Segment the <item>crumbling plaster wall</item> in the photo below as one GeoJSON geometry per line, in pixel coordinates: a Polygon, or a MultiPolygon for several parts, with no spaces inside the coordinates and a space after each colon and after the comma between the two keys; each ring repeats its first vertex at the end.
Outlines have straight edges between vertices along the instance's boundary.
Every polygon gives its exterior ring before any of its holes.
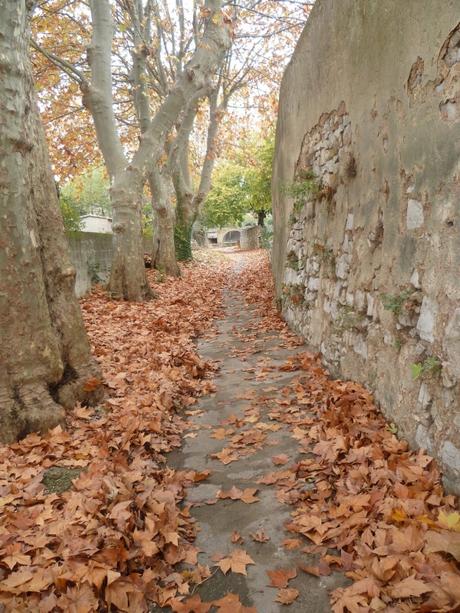
{"type": "Polygon", "coordinates": [[[383,410],[412,444],[426,449],[441,460],[449,487],[460,492],[460,12],[460,0],[318,0],[282,81],[273,180],[273,207],[275,234],[272,260],[276,286],[285,319],[314,347],[319,348],[334,373],[363,382],[372,389],[383,410]],[[309,186],[304,195],[292,197],[292,186],[309,186]]]}

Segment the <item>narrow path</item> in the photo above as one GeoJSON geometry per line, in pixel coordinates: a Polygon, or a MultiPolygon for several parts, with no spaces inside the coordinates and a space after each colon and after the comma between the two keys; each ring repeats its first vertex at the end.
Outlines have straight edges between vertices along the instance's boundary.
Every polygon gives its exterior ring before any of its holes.
{"type": "MultiPolygon", "coordinates": [[[[210,471],[209,477],[188,492],[187,502],[192,504],[192,515],[198,523],[199,531],[196,544],[200,551],[199,563],[207,564],[217,572],[196,590],[203,601],[213,601],[230,593],[237,594],[244,605],[255,607],[258,612],[270,613],[279,611],[320,613],[330,611],[328,591],[344,584],[344,576],[338,574],[317,578],[297,570],[297,577],[289,581],[289,587],[299,590],[299,597],[288,607],[276,602],[278,589],[269,586],[270,580],[266,572],[278,569],[297,569],[299,564],[312,564],[314,559],[299,549],[289,550],[282,542],[295,536],[284,528],[290,517],[290,506],[278,500],[276,487],[259,483],[266,474],[284,468],[271,460],[275,456],[282,456],[277,461],[286,463],[286,468],[297,460],[298,447],[287,425],[270,419],[268,413],[283,401],[283,390],[299,373],[279,369],[287,360],[299,352],[299,347],[293,347],[277,333],[268,333],[256,328],[259,320],[255,312],[249,309],[235,290],[228,289],[225,294],[225,318],[218,322],[216,335],[200,340],[199,353],[203,358],[220,362],[221,368],[215,380],[216,393],[202,399],[193,412],[191,419],[192,427],[181,450],[170,455],[168,464],[180,470],[210,471]],[[230,571],[225,575],[215,567],[219,554],[226,557],[238,549],[245,551],[255,563],[247,566],[247,576],[230,571]],[[257,502],[218,498],[219,489],[227,493],[232,487],[256,490],[257,502]],[[256,535],[262,540],[268,537],[267,542],[256,542],[250,535],[256,535]],[[212,456],[221,452],[220,459],[212,456]]],[[[246,498],[250,501],[254,492],[249,491],[246,498]]]]}

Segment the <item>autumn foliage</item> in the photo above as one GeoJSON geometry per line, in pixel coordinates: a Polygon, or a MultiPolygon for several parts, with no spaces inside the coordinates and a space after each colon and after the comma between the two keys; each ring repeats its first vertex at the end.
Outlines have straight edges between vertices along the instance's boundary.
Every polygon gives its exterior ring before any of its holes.
{"type": "Polygon", "coordinates": [[[190,583],[199,583],[210,571],[196,564],[196,551],[192,544],[194,529],[187,507],[179,508],[185,483],[195,481],[193,472],[180,474],[166,468],[164,453],[179,446],[187,409],[195,403],[197,397],[214,387],[206,375],[212,372],[213,366],[202,361],[197,354],[193,339],[212,325],[213,318],[220,312],[224,270],[197,265],[184,269],[181,280],[155,284],[158,300],[145,304],[111,302],[100,289],[83,302],[84,315],[95,353],[102,366],[109,397],[105,405],[92,409],[78,407],[69,418],[66,432],[58,428],[43,437],[33,434],[16,444],[0,449],[0,603],[9,611],[104,611],[111,605],[113,610],[141,612],[147,610],[147,599],[164,606],[173,596],[188,593],[190,583]],[[59,493],[47,491],[43,482],[47,469],[56,466],[82,470],[70,490],[59,493]],[[194,564],[193,569],[182,573],[173,571],[174,565],[182,561],[194,564]]]}
{"type": "MultiPolygon", "coordinates": [[[[303,352],[281,368],[300,372],[296,382],[277,402],[278,408],[269,413],[270,419],[287,425],[298,445],[296,461],[287,467],[269,473],[259,482],[277,487],[279,499],[293,506],[292,519],[287,526],[288,530],[307,539],[305,552],[318,554],[318,565],[301,567],[303,571],[320,577],[341,570],[353,581],[349,587],[337,589],[330,597],[334,613],[362,613],[370,611],[409,612],[456,611],[460,605],[460,518],[457,499],[443,491],[440,473],[434,460],[422,450],[411,451],[406,441],[397,439],[394,426],[388,424],[375,405],[371,394],[357,383],[332,379],[317,355],[303,352]]],[[[263,317],[261,325],[267,329],[286,329],[274,306],[271,276],[260,272],[269,263],[263,254],[234,285],[246,294],[248,303],[257,307],[263,317]]]]}
{"type": "MultiPolygon", "coordinates": [[[[184,266],[182,278],[154,283],[159,299],[142,304],[112,302],[98,289],[82,303],[95,354],[103,368],[108,394],[106,403],[94,409],[78,407],[68,421],[68,430],[55,429],[44,437],[33,435],[0,450],[0,601],[8,611],[147,611],[149,601],[182,613],[217,611],[254,613],[255,608],[245,607],[234,593],[212,602],[203,602],[194,588],[214,573],[250,575],[255,562],[244,549],[241,534],[232,534],[232,551],[214,556],[212,569],[198,564],[194,540],[195,526],[188,506],[183,503],[185,489],[207,478],[209,473],[168,469],[165,453],[179,446],[198,397],[213,390],[214,365],[200,359],[193,340],[200,334],[214,334],[212,320],[222,313],[221,291],[226,285],[238,290],[260,315],[259,331],[278,334],[280,341],[294,347],[301,344],[281,320],[276,310],[266,254],[240,256],[247,267],[237,276],[225,262],[184,266]],[[75,471],[70,490],[50,492],[45,475],[55,466],[75,471]]],[[[301,349],[278,369],[295,373],[293,382],[272,398],[252,398],[244,416],[228,419],[209,433],[223,444],[223,450],[213,458],[225,464],[248,458],[267,443],[267,433],[283,429],[292,434],[292,454],[275,454],[257,486],[275,488],[279,500],[292,508],[283,546],[315,561],[269,571],[266,585],[277,589],[276,602],[288,606],[300,596],[289,582],[305,573],[321,578],[337,571],[345,574],[350,584],[330,594],[334,613],[457,611],[460,604],[460,517],[457,500],[443,491],[436,462],[423,451],[411,451],[377,409],[370,393],[357,383],[332,379],[317,356],[301,349]]],[[[214,503],[261,505],[258,488],[219,489],[214,503]]],[[[261,530],[249,536],[264,547],[271,537],[261,530]]],[[[264,379],[264,363],[254,377],[264,379]]],[[[249,333],[247,352],[255,350],[249,333]]]]}

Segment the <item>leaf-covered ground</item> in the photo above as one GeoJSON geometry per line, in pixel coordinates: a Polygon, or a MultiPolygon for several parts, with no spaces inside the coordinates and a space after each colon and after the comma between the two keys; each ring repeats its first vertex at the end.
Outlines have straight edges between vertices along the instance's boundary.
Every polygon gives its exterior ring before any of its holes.
{"type": "MultiPolygon", "coordinates": [[[[160,298],[144,305],[112,302],[99,290],[82,302],[95,354],[103,367],[108,398],[99,408],[78,407],[69,419],[66,431],[57,428],[46,436],[30,435],[14,446],[0,448],[0,600],[6,611],[56,612],[147,611],[150,602],[180,612],[225,611],[255,611],[242,605],[236,593],[205,603],[193,589],[216,572],[250,574],[254,564],[237,533],[232,535],[233,554],[216,558],[211,568],[198,564],[194,539],[196,528],[188,505],[183,503],[185,488],[206,480],[207,472],[175,471],[166,465],[165,453],[180,446],[182,435],[190,436],[188,420],[200,395],[212,393],[215,366],[200,359],[195,346],[196,336],[213,333],[213,320],[222,314],[222,290],[229,285],[259,311],[258,330],[278,333],[280,341],[297,342],[275,311],[266,255],[242,253],[243,270],[235,275],[230,261],[213,258],[184,268],[182,278],[154,284],[160,298]]],[[[250,461],[253,447],[264,447],[267,428],[257,428],[256,414],[291,433],[292,453],[274,456],[260,484],[277,489],[277,497],[291,509],[284,547],[316,554],[316,563],[271,573],[266,583],[279,589],[275,601],[296,611],[297,590],[288,584],[299,572],[321,577],[340,569],[353,583],[332,593],[330,602],[334,612],[456,611],[460,606],[460,516],[456,499],[443,492],[436,463],[423,452],[411,452],[378,412],[369,393],[357,383],[331,380],[317,357],[301,349],[280,368],[297,375],[280,397],[251,407],[246,422],[228,424],[208,433],[225,443],[219,462],[250,461]]],[[[217,499],[261,505],[255,488],[234,488],[218,492],[217,499]]],[[[250,537],[263,545],[273,536],[259,531],[250,537]]],[[[255,351],[251,335],[247,335],[247,352],[255,351]]],[[[253,376],[264,378],[264,362],[253,376]]]]}
{"type": "Polygon", "coordinates": [[[107,399],[99,408],[78,407],[69,418],[66,431],[57,428],[45,436],[30,435],[17,444],[0,448],[0,601],[7,611],[74,612],[114,610],[144,611],[148,599],[163,606],[174,595],[188,593],[190,583],[201,581],[210,572],[197,566],[185,575],[174,571],[174,566],[181,561],[196,562],[196,552],[192,544],[194,531],[186,509],[179,509],[184,484],[196,475],[178,475],[166,466],[164,453],[180,445],[186,415],[198,396],[213,389],[208,375],[214,367],[202,361],[196,351],[194,339],[210,327],[221,308],[221,291],[226,279],[228,266],[204,263],[184,268],[182,279],[153,284],[160,298],[145,304],[129,304],[110,301],[100,289],[83,301],[84,316],[96,356],[101,363],[107,388],[107,399]],[[53,479],[52,467],[69,468],[72,488],[59,493],[66,471],[53,479]]]}
{"type": "MultiPolygon", "coordinates": [[[[460,611],[460,517],[458,499],[444,493],[435,461],[423,451],[411,451],[405,441],[399,439],[374,404],[371,394],[358,383],[331,379],[317,355],[301,352],[283,368],[300,371],[297,381],[270,414],[270,418],[289,426],[301,459],[294,464],[274,471],[263,480],[278,487],[280,498],[293,507],[292,520],[286,528],[300,538],[305,552],[318,554],[318,564],[300,569],[319,577],[340,569],[354,582],[349,587],[337,589],[330,595],[333,612],[363,613],[369,611],[384,611],[389,613],[451,611],[460,611]],[[307,483],[314,483],[314,488],[304,488],[307,483]]],[[[235,286],[242,291],[248,302],[258,307],[264,328],[284,330],[274,307],[271,278],[260,272],[267,260],[260,258],[248,266],[244,275],[238,278],[235,286]]]]}

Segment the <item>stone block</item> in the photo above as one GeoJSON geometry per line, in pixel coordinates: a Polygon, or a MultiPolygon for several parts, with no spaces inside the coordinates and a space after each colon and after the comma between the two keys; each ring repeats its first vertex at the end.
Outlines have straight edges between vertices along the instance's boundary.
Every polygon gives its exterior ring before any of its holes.
{"type": "Polygon", "coordinates": [[[410,279],[410,282],[415,288],[420,289],[421,285],[420,286],[419,274],[417,270],[418,269],[414,269],[410,279]]]}
{"type": "Polygon", "coordinates": [[[338,259],[336,265],[336,276],[340,279],[346,279],[348,276],[350,268],[350,263],[349,265],[350,258],[348,254],[342,254],[338,259]]]}
{"type": "Polygon", "coordinates": [[[441,445],[440,454],[441,458],[445,464],[456,471],[460,472],[460,449],[450,441],[448,440],[441,445]]]}
{"type": "Polygon", "coordinates": [[[421,424],[417,426],[415,437],[416,442],[420,448],[427,450],[430,454],[432,451],[432,442],[429,431],[427,427],[421,424]]]}
{"type": "Polygon", "coordinates": [[[406,225],[408,230],[413,230],[422,227],[424,223],[424,214],[423,207],[422,203],[418,201],[413,199],[409,199],[408,201],[406,219],[406,225]]]}
{"type": "Polygon", "coordinates": [[[430,393],[426,384],[422,382],[420,386],[418,397],[418,402],[423,409],[427,409],[427,408],[430,404],[432,399],[430,393]]]}
{"type": "Polygon", "coordinates": [[[449,368],[456,378],[460,378],[460,308],[456,308],[453,314],[449,320],[445,329],[443,344],[443,348],[446,353],[447,358],[449,362],[449,368]]]}
{"type": "Polygon", "coordinates": [[[433,342],[437,316],[438,312],[438,306],[436,302],[426,296],[423,297],[419,318],[416,327],[419,334],[420,338],[429,342],[433,342]]]}

